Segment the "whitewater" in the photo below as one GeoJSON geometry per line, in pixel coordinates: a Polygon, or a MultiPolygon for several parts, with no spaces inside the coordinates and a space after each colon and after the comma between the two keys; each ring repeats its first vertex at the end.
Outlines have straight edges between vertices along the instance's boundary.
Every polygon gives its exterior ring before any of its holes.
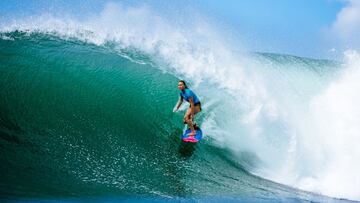
{"type": "Polygon", "coordinates": [[[357,145],[360,141],[360,80],[360,54],[353,50],[345,52],[342,60],[320,60],[282,54],[250,52],[237,41],[233,42],[224,31],[201,17],[196,18],[190,23],[175,23],[145,6],[135,7],[125,7],[119,4],[110,3],[99,13],[82,20],[69,16],[57,16],[46,14],[11,20],[0,24],[1,130],[0,142],[1,154],[1,171],[16,171],[1,179],[1,197],[43,197],[48,198],[78,195],[146,195],[171,199],[178,197],[211,196],[270,199],[275,200],[294,199],[316,201],[331,201],[340,199],[360,200],[360,150],[357,145]],[[185,79],[201,99],[204,111],[197,117],[204,134],[204,138],[190,157],[183,159],[178,157],[178,138],[182,131],[181,115],[170,112],[177,99],[176,83],[180,79],[185,79]],[[25,175],[16,178],[18,171],[24,171],[34,177],[46,177],[37,181],[25,175]],[[56,185],[58,181],[61,189],[43,189],[56,185]],[[21,147],[25,153],[17,152],[21,147]],[[41,185],[34,189],[30,189],[35,185],[41,185]]]}

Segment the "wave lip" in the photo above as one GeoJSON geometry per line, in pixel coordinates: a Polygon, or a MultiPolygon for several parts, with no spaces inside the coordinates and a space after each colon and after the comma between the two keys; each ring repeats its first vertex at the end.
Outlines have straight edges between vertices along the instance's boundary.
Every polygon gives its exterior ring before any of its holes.
{"type": "MultiPolygon", "coordinates": [[[[92,126],[94,135],[99,125],[110,134],[116,133],[125,134],[122,129],[141,129],[142,125],[135,121],[144,119],[136,116],[144,112],[162,112],[153,104],[163,101],[162,105],[171,106],[176,92],[169,84],[179,78],[184,78],[190,82],[205,102],[207,111],[200,117],[210,145],[230,152],[233,162],[241,163],[242,167],[252,174],[291,186],[331,196],[358,199],[358,191],[354,191],[354,182],[347,181],[359,167],[351,163],[358,158],[358,153],[351,143],[356,143],[358,129],[355,124],[358,120],[358,110],[352,101],[357,101],[357,93],[353,91],[359,85],[351,75],[357,76],[356,53],[344,66],[334,62],[271,54],[244,54],[235,52],[221,37],[220,32],[207,24],[191,25],[196,32],[190,34],[187,27],[178,27],[157,15],[147,8],[125,8],[115,4],[108,4],[100,14],[83,21],[65,17],[54,17],[45,15],[15,22],[2,27],[1,40],[4,46],[24,40],[15,55],[29,54],[26,48],[33,51],[32,62],[41,68],[39,61],[48,63],[58,69],[46,69],[49,75],[34,68],[29,70],[18,68],[22,66],[28,66],[27,62],[15,63],[15,58],[1,58],[10,65],[0,67],[8,72],[8,67],[19,65],[15,70],[32,71],[35,87],[26,76],[15,81],[2,80],[3,86],[25,95],[22,103],[13,99],[15,107],[10,111],[1,109],[12,119],[27,132],[31,125],[20,122],[22,115],[14,116],[24,103],[31,101],[34,107],[56,113],[60,128],[67,129],[74,133],[78,133],[85,139],[82,130],[76,131],[79,126],[92,126]],[[115,98],[121,100],[125,96],[140,109],[130,118],[130,122],[115,114],[108,109],[117,109],[117,114],[126,116],[126,102],[116,104],[111,101],[115,98]],[[70,111],[63,111],[53,101],[46,105],[43,99],[54,98],[65,106],[72,106],[75,111],[69,119],[70,111]],[[124,87],[143,87],[145,97],[134,95],[124,87]],[[43,90],[36,99],[23,90],[33,92],[44,85],[52,91],[43,90]],[[117,120],[121,120],[125,125],[118,129],[107,126],[106,121],[117,127],[117,120]],[[150,86],[155,84],[149,81],[157,81],[157,89],[150,90],[143,86],[145,81],[150,86]],[[340,188],[331,188],[325,185],[334,185],[337,180],[343,180],[340,188]],[[66,92],[74,98],[80,96],[80,100],[66,100],[66,92]],[[39,42],[41,46],[30,49],[33,41],[39,42]],[[95,115],[99,108],[103,118],[98,120],[95,115]],[[166,96],[158,100],[154,95],[159,95],[158,90],[166,96]],[[341,170],[335,170],[339,162],[345,167],[341,170]],[[147,101],[148,105],[142,106],[136,100],[147,101]],[[227,98],[224,108],[221,98],[227,98]],[[155,22],[153,27],[149,28],[149,22],[155,22]],[[341,146],[350,146],[351,150],[345,149],[341,146]],[[77,57],[81,52],[89,54],[77,57]],[[328,128],[326,123],[330,124],[335,128],[328,128]],[[67,120],[76,120],[76,125],[67,120]],[[117,82],[124,79],[124,85],[117,82]],[[65,63],[54,62],[60,59],[65,63]],[[91,98],[104,98],[97,101],[91,98]],[[285,164],[276,160],[284,160],[285,164]],[[158,77],[151,77],[152,73],[158,77]],[[325,142],[324,146],[318,144],[325,142]]],[[[164,132],[177,134],[171,129],[181,129],[175,118],[165,113],[163,117],[173,119],[160,127],[164,132]]],[[[50,119],[39,112],[34,112],[34,117],[42,118],[42,123],[50,119]]],[[[158,118],[148,117],[155,121],[146,124],[150,126],[157,126],[158,118]]],[[[52,136],[53,129],[45,128],[41,132],[52,136]]],[[[10,133],[6,131],[2,137],[6,140],[11,139],[10,133]]],[[[21,76],[9,71],[8,78],[21,76]]],[[[130,143],[135,141],[124,135],[124,139],[130,143]]],[[[3,91],[4,98],[8,98],[7,92],[3,91]]],[[[134,150],[125,148],[123,153],[134,150]]],[[[13,54],[2,52],[3,56],[13,54]]],[[[5,107],[10,104],[3,100],[5,107]]],[[[68,141],[69,146],[74,144],[68,141]]]]}

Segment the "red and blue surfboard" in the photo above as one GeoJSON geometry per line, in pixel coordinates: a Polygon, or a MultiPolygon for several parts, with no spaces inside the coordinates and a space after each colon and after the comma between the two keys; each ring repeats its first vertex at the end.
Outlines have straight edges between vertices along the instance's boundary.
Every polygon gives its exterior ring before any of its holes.
{"type": "Polygon", "coordinates": [[[187,129],[181,137],[182,141],[186,142],[190,142],[195,143],[202,139],[202,131],[201,129],[197,127],[198,128],[194,128],[196,129],[196,134],[193,136],[189,136],[190,132],[191,134],[191,129],[187,129]]]}

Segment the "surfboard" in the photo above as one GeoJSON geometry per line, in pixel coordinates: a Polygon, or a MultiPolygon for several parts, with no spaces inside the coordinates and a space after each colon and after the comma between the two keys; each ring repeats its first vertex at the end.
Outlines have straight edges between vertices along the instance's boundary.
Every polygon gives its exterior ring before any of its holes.
{"type": "Polygon", "coordinates": [[[185,130],[185,131],[181,137],[182,141],[186,142],[190,142],[195,143],[202,139],[202,130],[198,127],[195,128],[196,132],[195,136],[189,136],[190,132],[191,134],[191,129],[189,129],[185,130]]]}

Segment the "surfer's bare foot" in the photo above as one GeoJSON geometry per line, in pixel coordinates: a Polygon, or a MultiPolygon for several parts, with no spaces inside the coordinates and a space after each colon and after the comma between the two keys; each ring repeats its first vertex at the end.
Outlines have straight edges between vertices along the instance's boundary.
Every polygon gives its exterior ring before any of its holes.
{"type": "Polygon", "coordinates": [[[196,132],[194,131],[193,130],[190,134],[189,132],[189,136],[193,136],[191,137],[195,136],[196,132]]]}

